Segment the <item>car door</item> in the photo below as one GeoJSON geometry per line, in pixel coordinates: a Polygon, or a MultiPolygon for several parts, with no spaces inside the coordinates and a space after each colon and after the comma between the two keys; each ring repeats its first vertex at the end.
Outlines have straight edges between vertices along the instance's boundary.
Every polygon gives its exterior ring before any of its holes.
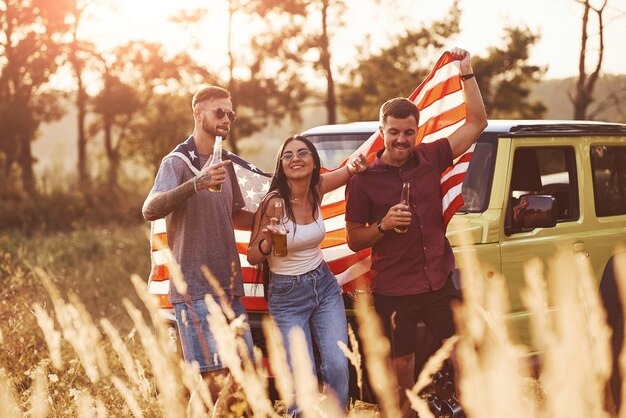
{"type": "Polygon", "coordinates": [[[589,144],[583,155],[586,159],[583,193],[585,224],[585,251],[588,255],[597,279],[600,277],[609,258],[615,251],[619,244],[626,244],[626,137],[596,137],[589,139],[589,144]]]}
{"type": "Polygon", "coordinates": [[[510,296],[511,308],[514,313],[511,318],[514,334],[523,341],[527,341],[526,315],[521,301],[520,292],[525,286],[523,270],[525,262],[537,256],[547,266],[558,247],[565,245],[579,251],[584,250],[585,240],[579,235],[583,230],[580,216],[579,181],[580,149],[576,137],[551,138],[539,137],[537,138],[513,138],[510,157],[511,168],[506,191],[505,214],[501,240],[501,258],[502,272],[505,278],[510,296]],[[516,230],[512,228],[513,208],[521,197],[527,194],[545,194],[553,196],[556,201],[557,223],[554,227],[525,230],[516,230]]]}

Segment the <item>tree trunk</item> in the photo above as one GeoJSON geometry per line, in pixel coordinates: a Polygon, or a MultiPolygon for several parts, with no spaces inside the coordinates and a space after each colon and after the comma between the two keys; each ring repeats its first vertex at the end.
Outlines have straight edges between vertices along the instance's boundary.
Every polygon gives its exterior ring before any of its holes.
{"type": "Polygon", "coordinates": [[[82,77],[80,73],[80,69],[76,68],[78,87],[76,102],[77,110],[77,134],[78,132],[77,145],[78,156],[77,165],[77,170],[78,182],[80,190],[84,192],[87,188],[89,183],[89,175],[87,171],[87,156],[86,152],[87,140],[85,130],[86,106],[86,94],[84,88],[82,77]]]}
{"type": "Polygon", "coordinates": [[[603,59],[604,46],[603,33],[603,18],[602,14],[609,0],[605,0],[600,8],[591,7],[590,0],[577,1],[582,4],[584,8],[582,20],[581,47],[579,58],[579,74],[574,93],[569,95],[574,108],[573,119],[578,120],[584,120],[588,118],[588,109],[593,101],[593,94],[600,72],[603,59]],[[594,70],[588,75],[586,71],[587,48],[589,16],[590,11],[596,12],[598,19],[598,34],[599,40],[597,61],[594,70]]]}
{"type": "MultiPolygon", "coordinates": [[[[234,58],[232,48],[232,21],[236,8],[232,0],[229,3],[228,26],[228,37],[227,42],[229,65],[229,74],[228,89],[230,92],[233,99],[233,110],[236,111],[235,103],[238,98],[238,95],[236,89],[234,74],[234,58]]],[[[232,152],[238,155],[239,151],[237,143],[236,129],[231,124],[231,128],[229,132],[228,138],[232,152]]]]}
{"type": "Polygon", "coordinates": [[[20,141],[20,149],[19,164],[21,168],[22,183],[25,191],[29,196],[34,196],[36,191],[33,169],[33,161],[31,145],[31,137],[28,133],[24,132],[19,135],[20,141]]]}
{"type": "Polygon", "coordinates": [[[327,96],[325,101],[327,110],[327,124],[336,124],[336,105],[335,88],[331,64],[331,57],[328,33],[328,27],[327,22],[329,3],[325,0],[322,5],[322,31],[321,44],[320,59],[327,81],[327,96]]]}
{"type": "Polygon", "coordinates": [[[110,191],[117,191],[117,183],[119,164],[119,155],[113,145],[112,130],[112,121],[109,116],[105,116],[103,120],[104,124],[104,132],[105,150],[109,164],[108,171],[108,186],[110,191]]]}

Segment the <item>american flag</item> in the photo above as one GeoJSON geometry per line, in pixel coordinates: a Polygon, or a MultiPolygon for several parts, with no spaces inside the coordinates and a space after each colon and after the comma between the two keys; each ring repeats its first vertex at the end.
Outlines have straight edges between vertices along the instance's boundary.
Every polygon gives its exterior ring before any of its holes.
{"type": "MultiPolygon", "coordinates": [[[[420,108],[420,118],[417,142],[431,142],[448,136],[462,125],[467,114],[461,83],[459,62],[446,51],[437,62],[427,77],[409,97],[420,108]]],[[[345,186],[324,195],[322,203],[322,211],[327,233],[321,245],[325,259],[345,291],[353,290],[369,280],[369,271],[371,266],[369,249],[354,253],[347,246],[345,230],[345,186]]],[[[444,225],[463,204],[461,192],[463,180],[473,152],[473,146],[455,162],[441,177],[444,225]]],[[[269,176],[238,156],[230,154],[246,203],[245,209],[255,211],[261,199],[267,191],[270,180],[269,176]]],[[[155,238],[165,236],[165,219],[152,222],[152,270],[150,280],[150,292],[161,297],[162,306],[166,306],[169,275],[166,266],[167,258],[154,255],[164,251],[162,239],[155,238]]],[[[235,230],[235,234],[243,272],[245,294],[244,303],[249,311],[266,310],[262,286],[257,283],[255,268],[247,263],[246,254],[251,232],[235,230]]],[[[376,154],[384,146],[382,137],[376,132],[351,155],[362,153],[372,162],[376,154]]],[[[347,162],[349,157],[334,169],[341,169],[347,162]]]]}

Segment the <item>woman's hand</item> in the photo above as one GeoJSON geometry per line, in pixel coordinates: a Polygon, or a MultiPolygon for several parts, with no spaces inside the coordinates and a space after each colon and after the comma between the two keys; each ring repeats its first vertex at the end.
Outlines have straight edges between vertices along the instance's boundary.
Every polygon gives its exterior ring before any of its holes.
{"type": "Polygon", "coordinates": [[[351,174],[360,173],[366,171],[368,168],[368,162],[366,158],[360,153],[351,159],[348,163],[348,169],[351,174]]]}

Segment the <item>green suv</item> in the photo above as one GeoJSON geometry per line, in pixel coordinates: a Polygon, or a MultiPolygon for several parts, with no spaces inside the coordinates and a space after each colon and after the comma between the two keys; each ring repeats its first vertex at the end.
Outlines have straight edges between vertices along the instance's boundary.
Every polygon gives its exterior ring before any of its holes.
{"type": "MultiPolygon", "coordinates": [[[[515,336],[525,341],[525,314],[519,293],[524,284],[523,263],[536,256],[546,264],[559,246],[569,245],[573,251],[588,256],[598,279],[617,244],[626,242],[626,125],[583,121],[517,120],[491,120],[478,141],[463,184],[462,192],[465,204],[452,219],[448,227],[447,235],[454,250],[458,252],[460,231],[468,232],[487,275],[498,272],[504,274],[509,291],[512,313],[509,319],[515,336]]],[[[360,122],[347,124],[318,126],[302,133],[317,146],[324,166],[334,167],[377,130],[379,122],[360,122]]],[[[457,273],[456,284],[460,286],[457,273]]]]}

